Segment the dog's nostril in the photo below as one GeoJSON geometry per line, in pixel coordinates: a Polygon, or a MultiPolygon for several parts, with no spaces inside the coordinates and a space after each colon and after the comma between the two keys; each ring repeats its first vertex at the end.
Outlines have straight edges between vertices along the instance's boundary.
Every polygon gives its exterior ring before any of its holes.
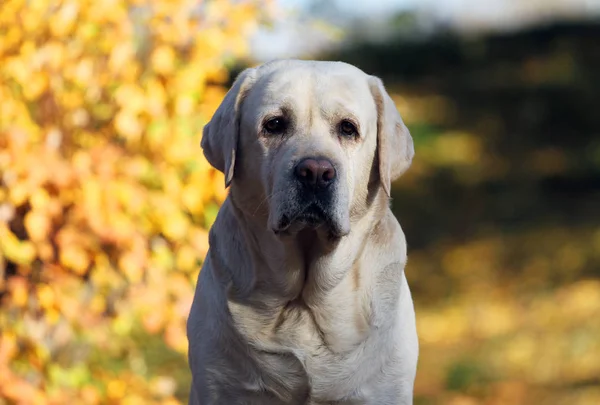
{"type": "Polygon", "coordinates": [[[317,188],[324,188],[330,184],[335,179],[336,173],[335,169],[330,161],[326,159],[306,158],[297,164],[295,169],[296,177],[304,184],[317,188]]]}
{"type": "Polygon", "coordinates": [[[309,181],[313,180],[316,176],[313,175],[313,171],[306,167],[305,167],[298,169],[298,176],[302,179],[309,181]]]}
{"type": "Polygon", "coordinates": [[[335,170],[332,166],[330,167],[326,167],[324,171],[323,170],[322,179],[325,181],[330,181],[334,179],[335,177],[335,170]]]}
{"type": "Polygon", "coordinates": [[[319,167],[318,161],[314,159],[303,159],[297,166],[295,171],[297,178],[302,182],[306,184],[311,184],[316,183],[318,175],[319,167]]]}

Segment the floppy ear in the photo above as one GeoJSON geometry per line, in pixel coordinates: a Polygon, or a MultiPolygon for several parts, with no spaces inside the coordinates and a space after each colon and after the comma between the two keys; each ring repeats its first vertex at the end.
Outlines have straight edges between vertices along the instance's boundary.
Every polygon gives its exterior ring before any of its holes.
{"type": "Polygon", "coordinates": [[[385,89],[381,80],[374,76],[370,76],[369,81],[370,89],[376,104],[378,117],[377,126],[377,150],[378,156],[380,181],[388,197],[390,196],[391,183],[398,178],[410,167],[414,153],[414,146],[413,141],[408,129],[403,122],[395,104],[385,89]]]}
{"type": "Polygon", "coordinates": [[[225,96],[209,123],[204,126],[201,146],[205,157],[212,166],[225,174],[225,187],[229,186],[233,177],[239,134],[240,107],[243,99],[246,95],[254,78],[255,69],[249,68],[238,75],[232,86],[225,96]]]}

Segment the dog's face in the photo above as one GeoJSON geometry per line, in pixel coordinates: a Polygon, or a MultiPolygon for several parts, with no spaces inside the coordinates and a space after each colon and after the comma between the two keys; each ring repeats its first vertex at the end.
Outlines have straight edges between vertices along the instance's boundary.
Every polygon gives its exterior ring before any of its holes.
{"type": "Polygon", "coordinates": [[[360,200],[359,194],[366,191],[376,146],[377,112],[366,80],[353,67],[342,65],[330,72],[326,65],[308,69],[302,64],[272,71],[259,78],[246,98],[241,114],[240,153],[242,171],[260,173],[260,185],[268,199],[268,225],[275,233],[289,233],[307,227],[326,227],[335,236],[346,235],[350,230],[350,208],[353,200],[360,200]]]}
{"type": "Polygon", "coordinates": [[[396,109],[379,80],[350,65],[334,62],[288,61],[273,62],[255,69],[248,69],[240,75],[210,123],[205,128],[202,145],[208,161],[226,174],[226,183],[233,181],[232,196],[243,210],[253,216],[264,215],[267,219],[267,226],[277,234],[293,234],[308,227],[324,229],[336,238],[350,233],[352,217],[366,210],[368,203],[368,194],[381,185],[389,195],[390,182],[401,174],[410,164],[413,153],[412,140],[396,109]]]}

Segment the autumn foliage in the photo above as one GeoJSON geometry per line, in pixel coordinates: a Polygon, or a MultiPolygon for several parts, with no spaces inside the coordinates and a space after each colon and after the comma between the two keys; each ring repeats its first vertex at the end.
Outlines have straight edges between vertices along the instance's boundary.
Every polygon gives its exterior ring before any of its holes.
{"type": "MultiPolygon", "coordinates": [[[[249,35],[263,17],[272,18],[271,0],[0,0],[0,404],[176,404],[185,402],[190,378],[186,362],[185,323],[199,269],[208,247],[207,232],[225,195],[223,177],[205,162],[199,146],[201,130],[227,91],[229,62],[246,54],[249,35]]],[[[407,235],[410,258],[406,270],[415,301],[421,348],[414,403],[462,405],[565,404],[600,404],[600,280],[600,238],[597,189],[583,190],[600,170],[594,103],[597,93],[590,84],[600,71],[592,54],[595,29],[578,40],[542,33],[539,39],[516,38],[504,49],[495,40],[458,42],[458,50],[441,52],[453,43],[443,38],[423,42],[423,48],[383,42],[379,54],[373,44],[329,59],[357,62],[370,73],[392,72],[386,84],[414,137],[417,152],[412,167],[393,188],[393,207],[407,235]],[[452,70],[444,67],[444,56],[463,54],[452,58],[452,70]]]]}
{"type": "Polygon", "coordinates": [[[3,0],[0,13],[0,403],[19,404],[178,403],[174,394],[182,390],[170,376],[153,375],[134,340],[161,336],[169,350],[186,354],[185,323],[199,266],[207,250],[207,231],[225,194],[222,176],[206,163],[199,147],[201,129],[226,92],[227,59],[245,54],[247,37],[264,11],[265,2],[253,1],[85,0],[41,1],[3,0]]]}

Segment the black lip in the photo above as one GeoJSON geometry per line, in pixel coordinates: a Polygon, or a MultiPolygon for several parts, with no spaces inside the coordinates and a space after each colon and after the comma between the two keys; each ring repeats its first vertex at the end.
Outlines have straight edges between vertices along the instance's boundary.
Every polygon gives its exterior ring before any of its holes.
{"type": "Polygon", "coordinates": [[[307,205],[294,216],[283,215],[278,226],[277,232],[285,231],[294,224],[300,224],[308,227],[315,228],[325,224],[330,227],[334,226],[331,216],[327,214],[326,210],[317,203],[314,202],[307,205]]]}
{"type": "Polygon", "coordinates": [[[296,217],[296,221],[300,221],[305,222],[309,224],[320,224],[324,222],[328,222],[330,220],[330,216],[326,214],[325,210],[321,206],[317,204],[312,204],[305,209],[296,217]]]}

